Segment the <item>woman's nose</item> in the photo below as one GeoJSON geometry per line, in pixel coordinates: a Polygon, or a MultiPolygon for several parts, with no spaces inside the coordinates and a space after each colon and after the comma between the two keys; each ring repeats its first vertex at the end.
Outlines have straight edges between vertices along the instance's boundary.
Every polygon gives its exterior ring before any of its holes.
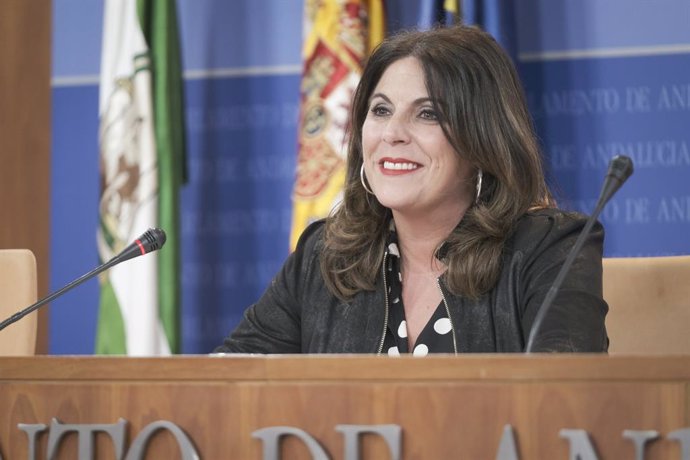
{"type": "Polygon", "coordinates": [[[382,137],[383,141],[391,145],[405,143],[409,142],[410,138],[407,125],[404,119],[399,116],[394,115],[389,118],[384,129],[382,137]]]}

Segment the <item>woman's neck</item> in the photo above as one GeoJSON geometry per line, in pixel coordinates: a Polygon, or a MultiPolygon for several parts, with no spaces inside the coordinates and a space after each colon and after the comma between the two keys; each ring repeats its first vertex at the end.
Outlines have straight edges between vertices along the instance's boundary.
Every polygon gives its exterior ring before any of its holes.
{"type": "Polygon", "coordinates": [[[394,213],[395,224],[402,260],[402,272],[409,274],[431,274],[438,275],[445,270],[445,266],[435,256],[437,250],[456,226],[460,219],[448,219],[444,221],[422,222],[415,220],[410,220],[394,213]]]}

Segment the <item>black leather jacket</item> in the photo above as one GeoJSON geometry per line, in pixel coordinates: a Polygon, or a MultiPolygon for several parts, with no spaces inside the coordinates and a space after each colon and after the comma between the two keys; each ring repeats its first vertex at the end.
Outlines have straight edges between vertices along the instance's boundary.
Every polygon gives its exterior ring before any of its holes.
{"type": "MultiPolygon", "coordinates": [[[[363,291],[347,302],[341,301],[326,288],[320,271],[318,259],[322,246],[323,221],[312,224],[306,229],[298,245],[258,302],[247,309],[241,323],[215,352],[238,353],[381,353],[387,313],[383,274],[373,291],[363,291]]],[[[529,213],[519,220],[515,231],[504,247],[504,263],[498,282],[492,290],[476,300],[453,295],[440,283],[453,327],[457,352],[523,352],[536,314],[568,253],[587,220],[581,215],[553,209],[547,209],[529,213]]],[[[574,263],[547,315],[534,343],[533,352],[605,352],[609,346],[604,322],[608,307],[602,297],[602,263],[603,227],[597,224],[574,263]]]]}

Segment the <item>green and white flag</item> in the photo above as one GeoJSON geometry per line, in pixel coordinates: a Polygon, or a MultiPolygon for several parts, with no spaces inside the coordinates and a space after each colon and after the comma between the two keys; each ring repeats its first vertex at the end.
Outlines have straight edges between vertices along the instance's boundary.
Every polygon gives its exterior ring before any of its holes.
{"type": "Polygon", "coordinates": [[[101,297],[96,343],[96,353],[145,356],[171,354],[179,351],[179,294],[178,190],[184,179],[184,136],[181,71],[175,0],[105,0],[104,25],[99,105],[100,125],[99,131],[101,192],[99,207],[100,223],[97,235],[99,254],[102,261],[109,260],[150,227],[162,227],[168,236],[163,250],[118,265],[101,276],[101,297]]]}

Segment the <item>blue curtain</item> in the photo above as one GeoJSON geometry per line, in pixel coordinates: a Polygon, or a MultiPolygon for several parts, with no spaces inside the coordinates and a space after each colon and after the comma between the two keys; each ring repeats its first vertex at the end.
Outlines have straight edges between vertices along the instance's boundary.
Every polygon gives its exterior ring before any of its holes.
{"type": "Polygon", "coordinates": [[[486,31],[493,35],[496,39],[513,58],[515,60],[517,55],[515,5],[514,0],[462,0],[461,5],[463,22],[466,24],[476,24],[486,31]]]}

